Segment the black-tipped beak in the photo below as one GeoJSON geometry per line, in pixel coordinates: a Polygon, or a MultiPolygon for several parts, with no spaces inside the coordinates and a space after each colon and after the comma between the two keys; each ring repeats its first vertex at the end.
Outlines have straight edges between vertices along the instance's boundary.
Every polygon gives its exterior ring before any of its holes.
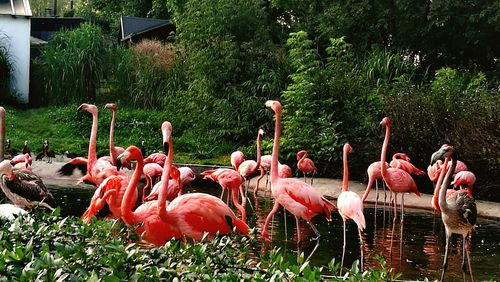
{"type": "Polygon", "coordinates": [[[430,165],[432,166],[435,162],[441,159],[442,159],[443,156],[445,152],[442,147],[441,149],[440,147],[440,149],[432,154],[431,159],[430,165]]]}
{"type": "Polygon", "coordinates": [[[169,149],[168,142],[164,142],[163,144],[163,148],[165,155],[168,155],[169,149]]]}
{"type": "Polygon", "coordinates": [[[117,159],[116,164],[117,170],[119,171],[122,167],[122,163],[120,159],[117,159]]]}
{"type": "Polygon", "coordinates": [[[83,104],[81,105],[77,108],[77,111],[81,110],[83,108],[83,104]]]}

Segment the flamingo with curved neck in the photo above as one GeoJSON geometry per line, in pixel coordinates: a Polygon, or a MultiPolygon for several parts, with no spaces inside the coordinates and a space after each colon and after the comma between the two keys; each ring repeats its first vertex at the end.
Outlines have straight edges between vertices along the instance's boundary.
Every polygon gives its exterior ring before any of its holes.
{"type": "Polygon", "coordinates": [[[110,162],[103,159],[97,159],[96,148],[97,139],[98,121],[98,110],[95,105],[87,104],[83,103],[78,109],[83,109],[87,111],[92,114],[92,126],[89,144],[87,163],[87,173],[76,183],[79,184],[83,183],[86,181],[93,183],[98,186],[108,177],[112,175],[123,175],[123,173],[118,171],[116,167],[111,164],[110,162]]]}
{"type": "MultiPolygon", "coordinates": [[[[252,160],[246,160],[241,163],[238,167],[238,171],[239,173],[243,178],[245,182],[245,198],[246,198],[248,187],[249,187],[251,178],[256,174],[258,169],[259,169],[261,161],[261,151],[260,147],[261,143],[261,137],[264,133],[265,132],[261,129],[258,130],[257,141],[257,152],[256,150],[257,157],[256,161],[252,160]]],[[[244,200],[243,205],[246,204],[244,200]]]]}
{"type": "Polygon", "coordinates": [[[275,112],[275,131],[270,172],[271,188],[272,194],[275,201],[273,208],[267,216],[262,232],[262,236],[267,239],[269,237],[267,231],[271,218],[277,211],[280,205],[295,216],[297,227],[298,241],[301,241],[299,225],[299,218],[306,220],[314,232],[317,238],[321,235],[310,220],[315,216],[322,213],[326,216],[327,220],[331,222],[331,212],[337,208],[334,205],[323,197],[309,184],[294,178],[280,178],[278,175],[278,165],[281,128],[281,115],[282,107],[279,101],[273,101],[269,100],[264,104],[275,112]]]}

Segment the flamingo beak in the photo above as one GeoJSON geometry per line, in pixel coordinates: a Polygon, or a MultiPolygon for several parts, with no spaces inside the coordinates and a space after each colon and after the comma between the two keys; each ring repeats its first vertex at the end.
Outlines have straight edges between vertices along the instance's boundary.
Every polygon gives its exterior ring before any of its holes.
{"type": "Polygon", "coordinates": [[[168,155],[169,149],[168,142],[163,142],[163,149],[165,154],[168,155]]]}
{"type": "Polygon", "coordinates": [[[118,158],[116,162],[116,166],[118,171],[122,168],[122,164],[121,159],[118,158]]]}

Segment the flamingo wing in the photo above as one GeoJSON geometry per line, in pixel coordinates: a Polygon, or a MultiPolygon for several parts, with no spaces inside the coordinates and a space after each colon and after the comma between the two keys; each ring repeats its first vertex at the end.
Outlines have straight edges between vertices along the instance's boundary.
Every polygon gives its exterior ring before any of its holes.
{"type": "Polygon", "coordinates": [[[363,212],[363,204],[361,198],[355,192],[349,191],[343,191],[339,196],[337,200],[337,207],[340,213],[343,218],[349,218],[354,220],[360,230],[364,230],[366,226],[365,218],[363,212]]]}
{"type": "Polygon", "coordinates": [[[383,179],[392,191],[397,193],[402,192],[412,192],[419,196],[420,194],[414,181],[410,174],[403,170],[394,168],[387,168],[387,176],[383,179]]]}
{"type": "Polygon", "coordinates": [[[19,197],[29,202],[35,204],[42,201],[51,207],[55,207],[55,202],[53,196],[47,188],[39,177],[29,172],[25,171],[15,171],[15,177],[12,181],[8,180],[7,175],[3,175],[1,183],[2,189],[12,202],[18,202],[19,197]],[[10,198],[13,196],[15,198],[10,198]],[[10,193],[11,197],[9,197],[10,193]]]}

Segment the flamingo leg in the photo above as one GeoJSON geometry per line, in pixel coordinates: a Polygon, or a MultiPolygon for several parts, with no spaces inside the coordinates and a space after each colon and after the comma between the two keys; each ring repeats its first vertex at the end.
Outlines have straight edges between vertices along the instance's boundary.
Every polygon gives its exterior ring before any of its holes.
{"type": "Polygon", "coordinates": [[[393,221],[393,225],[391,234],[390,251],[390,260],[392,264],[392,260],[393,242],[394,235],[396,220],[396,209],[397,199],[398,198],[394,197],[394,210],[393,221]]]}
{"type": "Polygon", "coordinates": [[[267,239],[268,239],[268,237],[267,230],[271,219],[277,211],[279,207],[279,204],[276,200],[272,209],[266,218],[266,219],[262,232],[262,236],[267,239]]]}
{"type": "Polygon", "coordinates": [[[223,187],[222,190],[220,197],[221,201],[223,198],[223,197],[225,190],[223,187]]]}
{"type": "Polygon", "coordinates": [[[402,255],[403,237],[403,233],[404,215],[404,193],[402,193],[401,202],[401,209],[400,230],[400,262],[402,259],[402,255]]]}
{"type": "Polygon", "coordinates": [[[315,172],[313,172],[311,179],[311,185],[312,187],[313,183],[315,172]]]}
{"type": "Polygon", "coordinates": [[[295,216],[296,222],[297,238],[298,236],[297,244],[300,244],[301,240],[301,235],[299,223],[299,217],[297,216],[295,216]]]}
{"type": "Polygon", "coordinates": [[[230,194],[234,194],[232,193],[234,192],[228,189],[226,190],[228,190],[227,193],[226,200],[226,204],[229,205],[230,198],[230,194]]]}
{"type": "MultiPolygon", "coordinates": [[[[259,188],[260,181],[264,176],[265,172],[263,168],[264,167],[260,167],[260,174],[257,180],[254,190],[254,198],[258,197],[257,196],[257,195],[259,188]]],[[[266,185],[267,187],[267,182],[266,185]]]]}
{"type": "Polygon", "coordinates": [[[377,203],[379,199],[379,193],[378,180],[375,180],[376,192],[376,198],[375,203],[377,203]]]}
{"type": "Polygon", "coordinates": [[[288,237],[287,234],[287,227],[286,214],[286,210],[283,206],[283,215],[284,219],[285,231],[285,239],[286,241],[288,237]]]}
{"type": "Polygon", "coordinates": [[[343,217],[343,248],[341,264],[340,271],[340,275],[342,276],[343,265],[344,261],[346,245],[346,221],[343,217]]]}
{"type": "Polygon", "coordinates": [[[444,281],[445,272],[447,268],[448,264],[447,260],[448,258],[449,241],[451,236],[451,234],[446,228],[446,239],[445,254],[443,264],[441,277],[440,281],[444,281]]]}
{"type": "Polygon", "coordinates": [[[464,235],[463,236],[463,256],[462,269],[465,275],[466,270],[465,261],[465,256],[467,257],[467,261],[469,268],[470,275],[471,277],[471,281],[474,281],[470,259],[470,250],[469,246],[471,238],[470,239],[470,235],[466,234],[464,235]]]}
{"type": "Polygon", "coordinates": [[[363,248],[363,240],[361,232],[361,229],[358,228],[358,232],[360,244],[360,268],[362,273],[363,271],[363,263],[364,259],[363,248]]]}

